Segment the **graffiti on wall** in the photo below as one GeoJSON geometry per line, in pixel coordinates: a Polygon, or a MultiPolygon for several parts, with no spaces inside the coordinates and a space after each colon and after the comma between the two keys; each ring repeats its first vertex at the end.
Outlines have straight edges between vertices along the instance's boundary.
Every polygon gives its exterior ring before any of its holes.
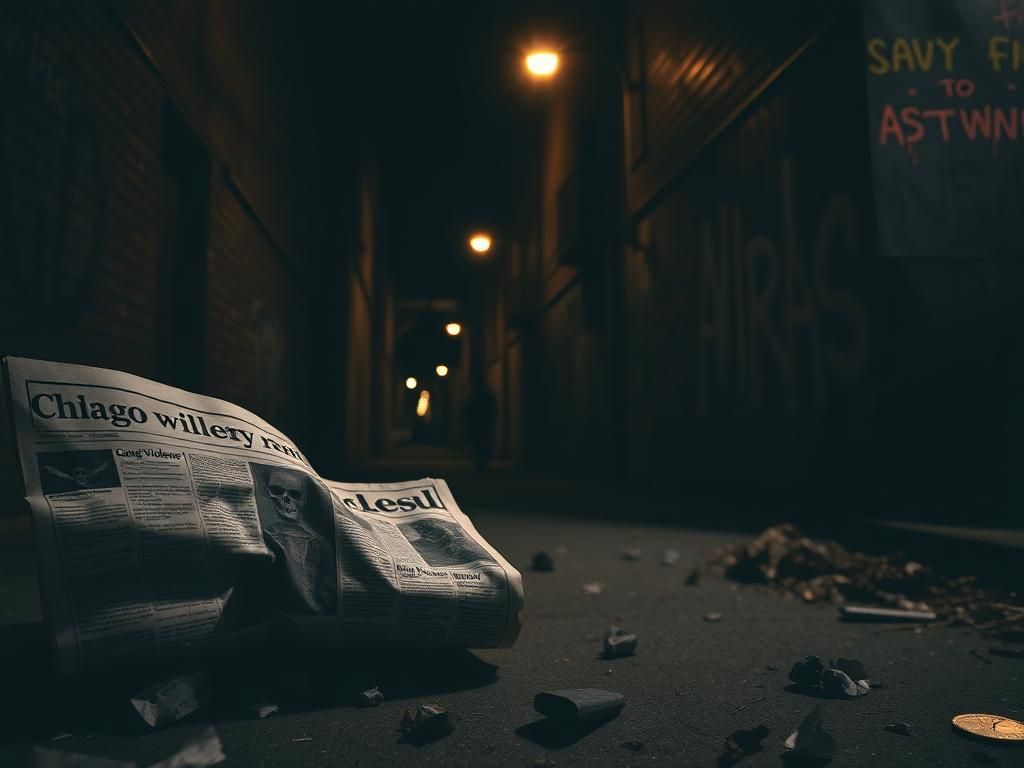
{"type": "Polygon", "coordinates": [[[803,212],[796,203],[791,155],[785,154],[778,161],[778,200],[755,199],[747,205],[724,201],[700,225],[697,410],[705,413],[714,401],[724,400],[756,409],[780,401],[787,410],[826,405],[836,383],[851,383],[861,375],[867,360],[868,335],[866,310],[857,295],[833,278],[836,264],[860,263],[864,258],[862,237],[854,202],[846,193],[833,193],[815,222],[798,221],[803,212]],[[781,223],[780,233],[752,231],[747,223],[753,216],[750,207],[780,206],[773,218],[781,223]]]}

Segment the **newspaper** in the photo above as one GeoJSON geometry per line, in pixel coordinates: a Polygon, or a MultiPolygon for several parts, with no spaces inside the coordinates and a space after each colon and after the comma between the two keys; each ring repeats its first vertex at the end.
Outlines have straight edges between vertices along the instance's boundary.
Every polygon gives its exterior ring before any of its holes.
{"type": "Polygon", "coordinates": [[[261,642],[283,625],[300,642],[322,645],[441,645],[478,648],[512,645],[519,633],[523,594],[520,574],[477,531],[442,480],[429,478],[393,484],[334,483],[318,476],[295,443],[259,417],[228,402],[175,389],[124,372],[10,357],[4,359],[19,454],[39,557],[44,614],[51,628],[58,671],[65,675],[108,665],[189,656],[261,642]]]}

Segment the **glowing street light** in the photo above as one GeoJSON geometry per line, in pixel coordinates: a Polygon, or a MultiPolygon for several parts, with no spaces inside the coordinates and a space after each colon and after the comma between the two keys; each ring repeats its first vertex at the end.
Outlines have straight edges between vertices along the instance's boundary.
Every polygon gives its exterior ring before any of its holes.
{"type": "Polygon", "coordinates": [[[549,50],[537,50],[527,54],[524,61],[526,69],[530,75],[536,78],[549,78],[555,75],[559,67],[560,62],[560,58],[557,52],[549,50]]]}
{"type": "Polygon", "coordinates": [[[479,254],[485,254],[490,250],[492,243],[491,237],[485,233],[474,233],[469,240],[469,245],[472,250],[479,254]]]}
{"type": "Polygon", "coordinates": [[[456,322],[450,322],[445,326],[445,330],[448,335],[454,337],[458,336],[461,332],[462,328],[460,324],[456,322]]]}
{"type": "Polygon", "coordinates": [[[405,381],[405,387],[409,390],[415,389],[418,383],[416,378],[409,376],[405,381]]]}
{"type": "Polygon", "coordinates": [[[420,393],[416,407],[416,414],[421,417],[425,416],[429,409],[430,392],[426,390],[420,391],[420,393]]]}
{"type": "Polygon", "coordinates": [[[444,377],[448,375],[449,370],[447,366],[443,364],[438,364],[435,369],[436,373],[439,377],[444,377]]]}

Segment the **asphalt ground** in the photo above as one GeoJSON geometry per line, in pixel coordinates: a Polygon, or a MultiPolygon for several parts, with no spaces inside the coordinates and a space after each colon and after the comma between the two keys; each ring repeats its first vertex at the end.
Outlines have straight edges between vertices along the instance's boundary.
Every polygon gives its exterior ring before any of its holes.
{"type": "Polygon", "coordinates": [[[902,626],[842,623],[833,607],[812,605],[706,575],[696,587],[683,583],[691,567],[704,563],[715,548],[748,535],[703,528],[587,521],[581,513],[559,517],[526,489],[487,499],[487,482],[451,484],[483,534],[523,573],[526,598],[522,636],[511,649],[435,653],[416,650],[303,652],[282,646],[210,662],[217,671],[215,702],[172,726],[150,731],[128,705],[128,695],[161,671],[135,669],[59,685],[48,680],[45,639],[38,624],[23,622],[10,606],[30,581],[23,569],[8,565],[3,574],[6,627],[0,637],[5,675],[0,712],[0,766],[31,765],[32,745],[151,765],[214,725],[223,743],[227,766],[482,766],[626,766],[631,765],[714,766],[729,732],[764,724],[771,729],[762,751],[739,762],[739,766],[782,766],[783,740],[816,704],[823,705],[826,727],[839,745],[832,766],[972,766],[977,749],[988,753],[1002,766],[1024,766],[1024,745],[982,744],[954,732],[949,721],[958,712],[989,712],[1024,720],[1024,660],[988,656],[989,641],[973,629],[937,627],[917,631],[902,626]],[[546,726],[531,705],[537,691],[569,687],[596,687],[624,693],[628,702],[619,717],[596,727],[570,731],[546,726]],[[824,700],[787,689],[790,665],[809,654],[860,659],[879,688],[852,700],[824,700]],[[449,708],[457,726],[452,734],[422,746],[403,742],[398,727],[404,708],[435,701],[449,708]],[[281,713],[261,721],[238,709],[236,691],[269,684],[282,706],[281,713]],[[612,622],[640,636],[636,656],[610,661],[600,658],[600,635],[612,622]],[[377,683],[387,699],[370,710],[353,707],[352,694],[377,683]],[[557,565],[553,573],[529,572],[530,557],[539,549],[551,553],[557,565]],[[882,726],[895,720],[912,724],[910,736],[887,733],[882,726]],[[671,567],[659,563],[664,548],[678,549],[681,558],[671,567]],[[602,594],[584,595],[583,583],[601,582],[602,594]],[[640,560],[623,560],[622,548],[641,548],[640,560]],[[704,620],[708,613],[723,614],[717,623],[704,620]],[[627,741],[643,745],[639,752],[622,745],[627,741]]]}

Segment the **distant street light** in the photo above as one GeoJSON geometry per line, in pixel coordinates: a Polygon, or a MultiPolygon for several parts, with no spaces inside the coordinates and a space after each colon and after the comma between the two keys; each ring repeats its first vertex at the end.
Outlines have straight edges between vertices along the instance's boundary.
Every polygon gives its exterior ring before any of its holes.
{"type": "Polygon", "coordinates": [[[425,416],[429,409],[430,392],[424,389],[420,394],[417,403],[416,410],[416,414],[421,417],[425,416]]]}
{"type": "Polygon", "coordinates": [[[409,390],[415,389],[418,383],[416,378],[409,376],[405,381],[405,387],[409,390]]]}
{"type": "Polygon", "coordinates": [[[460,324],[456,322],[450,322],[445,326],[445,330],[448,335],[454,337],[458,336],[461,332],[462,328],[460,324]]]}
{"type": "Polygon", "coordinates": [[[438,364],[435,369],[436,373],[439,377],[444,377],[448,375],[449,370],[447,366],[442,364],[438,364]]]}
{"type": "Polygon", "coordinates": [[[530,75],[537,78],[550,78],[556,73],[559,67],[560,59],[559,54],[550,50],[539,50],[528,53],[525,58],[525,66],[530,75]]]}
{"type": "Polygon", "coordinates": [[[470,237],[469,242],[470,247],[475,253],[484,254],[490,250],[492,243],[491,237],[485,233],[475,233],[470,237]]]}

